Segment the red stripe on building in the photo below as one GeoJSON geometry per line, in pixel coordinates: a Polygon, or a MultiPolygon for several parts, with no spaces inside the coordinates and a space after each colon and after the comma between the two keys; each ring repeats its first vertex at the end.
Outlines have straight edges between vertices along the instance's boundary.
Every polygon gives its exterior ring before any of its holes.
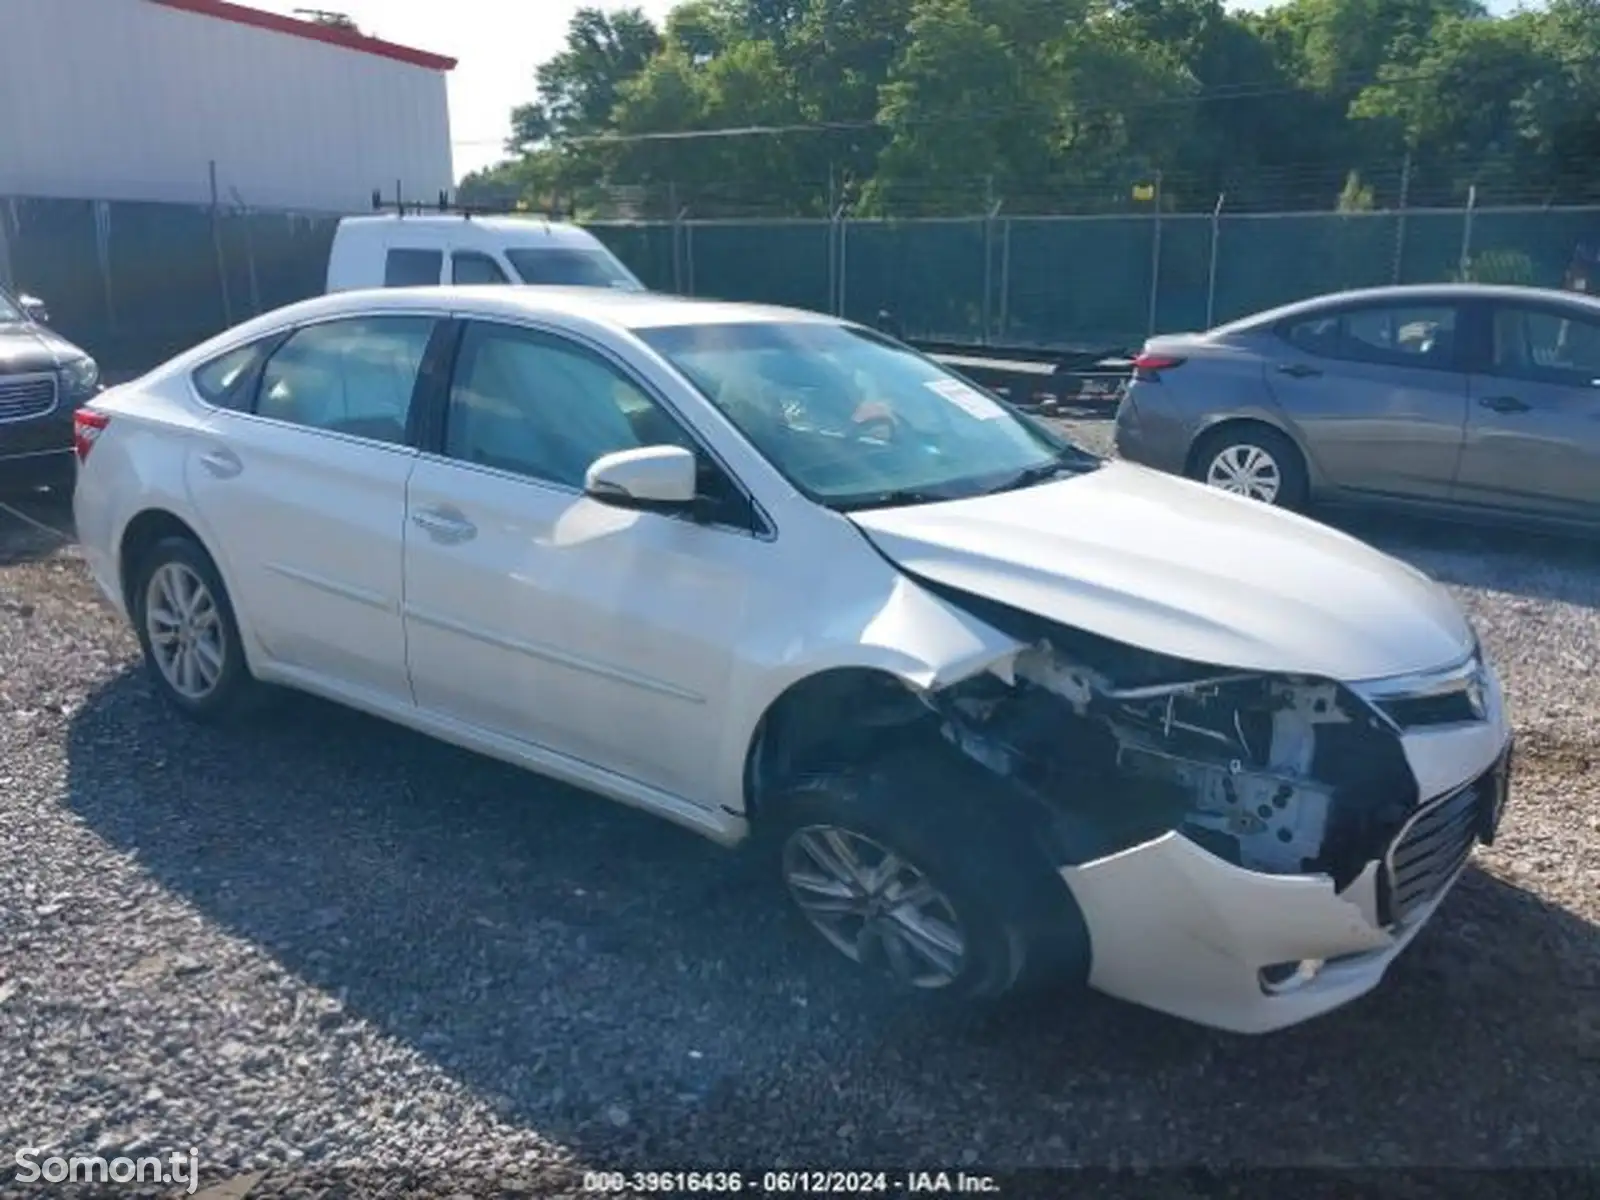
{"type": "Polygon", "coordinates": [[[457,67],[457,60],[389,42],[345,29],[266,12],[223,0],[151,0],[157,4],[173,9],[212,17],[238,24],[305,39],[390,59],[411,65],[441,71],[449,71],[457,67]]]}

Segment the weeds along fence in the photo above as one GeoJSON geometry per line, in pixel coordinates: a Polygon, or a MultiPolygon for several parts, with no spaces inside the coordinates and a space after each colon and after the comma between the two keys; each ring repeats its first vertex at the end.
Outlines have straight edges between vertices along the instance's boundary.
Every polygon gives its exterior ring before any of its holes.
{"type": "MultiPolygon", "coordinates": [[[[699,220],[594,223],[589,226],[652,288],[689,295],[792,305],[873,323],[886,310],[909,338],[972,344],[1077,349],[1132,347],[1152,333],[1196,329],[1306,296],[1356,287],[1465,278],[1559,286],[1579,244],[1600,241],[1600,208],[1494,208],[1469,206],[1351,213],[979,217],[888,220],[699,220]]],[[[232,324],[322,291],[337,214],[98,200],[0,197],[0,283],[44,298],[58,330],[98,356],[108,374],[133,374],[232,324]]]]}

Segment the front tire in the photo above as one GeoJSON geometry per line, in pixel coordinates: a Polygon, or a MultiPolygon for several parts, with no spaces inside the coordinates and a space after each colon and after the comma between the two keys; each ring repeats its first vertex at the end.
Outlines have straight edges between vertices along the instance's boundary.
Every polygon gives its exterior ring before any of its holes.
{"type": "Polygon", "coordinates": [[[1213,487],[1278,507],[1297,510],[1304,506],[1308,493],[1308,476],[1305,461],[1297,446],[1279,431],[1263,425],[1235,424],[1218,429],[1204,436],[1195,449],[1190,473],[1192,477],[1213,487]]]}
{"type": "Polygon", "coordinates": [[[130,598],[133,622],[151,680],[167,702],[187,716],[200,721],[223,721],[248,711],[260,697],[261,687],[250,674],[231,602],[216,567],[205,550],[189,537],[169,537],[158,542],[142,555],[134,571],[130,598]]]}
{"type": "Polygon", "coordinates": [[[1024,829],[1007,821],[1009,804],[985,807],[1000,781],[941,745],[911,747],[862,766],[807,779],[776,800],[782,879],[801,916],[843,957],[885,978],[896,990],[938,994],[961,999],[996,998],[1039,983],[1083,982],[1088,970],[1088,934],[1070,892],[1024,829]]]}

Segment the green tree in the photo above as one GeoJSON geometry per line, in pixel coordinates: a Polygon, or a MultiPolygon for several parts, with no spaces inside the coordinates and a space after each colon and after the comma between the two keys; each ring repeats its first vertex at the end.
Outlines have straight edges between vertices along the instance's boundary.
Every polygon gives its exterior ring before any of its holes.
{"type": "Polygon", "coordinates": [[[686,0],[657,28],[637,10],[582,9],[571,19],[564,48],[536,71],[532,99],[514,112],[513,160],[465,181],[463,194],[516,193],[537,207],[575,197],[588,209],[664,214],[676,204],[695,214],[818,214],[843,201],[867,212],[976,214],[992,196],[1015,212],[1126,204],[1129,185],[1161,172],[1166,206],[1204,211],[1225,191],[1230,209],[1384,207],[1394,201],[1401,155],[1412,156],[1413,202],[1446,199],[1476,181],[1495,194],[1558,199],[1600,198],[1600,0],[1551,0],[1547,8],[1490,18],[1477,0],[1292,0],[1258,14],[1234,14],[1219,0],[686,0]]]}

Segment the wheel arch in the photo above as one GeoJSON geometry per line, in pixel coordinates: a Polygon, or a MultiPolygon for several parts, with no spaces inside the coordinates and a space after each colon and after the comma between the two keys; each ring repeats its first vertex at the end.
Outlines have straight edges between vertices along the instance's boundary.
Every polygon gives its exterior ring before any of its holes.
{"type": "Polygon", "coordinates": [[[1249,414],[1218,416],[1197,430],[1191,441],[1185,458],[1184,473],[1186,477],[1195,478],[1202,454],[1219,437],[1226,432],[1257,428],[1287,439],[1299,455],[1306,473],[1307,481],[1314,492],[1322,485],[1322,475],[1318,464],[1300,433],[1288,423],[1276,419],[1264,413],[1255,412],[1249,414]]]}
{"type": "Polygon", "coordinates": [[[135,576],[143,556],[167,537],[181,537],[191,541],[205,554],[223,582],[245,650],[246,661],[252,664],[256,648],[248,629],[248,622],[239,594],[223,556],[219,555],[196,525],[168,507],[153,504],[142,509],[126,522],[117,539],[117,584],[130,619],[136,611],[133,593],[135,576]]]}
{"type": "Polygon", "coordinates": [[[875,735],[912,727],[933,713],[921,698],[926,688],[910,674],[880,661],[821,666],[788,683],[764,708],[745,744],[742,784],[745,820],[759,823],[765,798],[811,770],[824,770],[859,756],[860,742],[875,735]]]}

